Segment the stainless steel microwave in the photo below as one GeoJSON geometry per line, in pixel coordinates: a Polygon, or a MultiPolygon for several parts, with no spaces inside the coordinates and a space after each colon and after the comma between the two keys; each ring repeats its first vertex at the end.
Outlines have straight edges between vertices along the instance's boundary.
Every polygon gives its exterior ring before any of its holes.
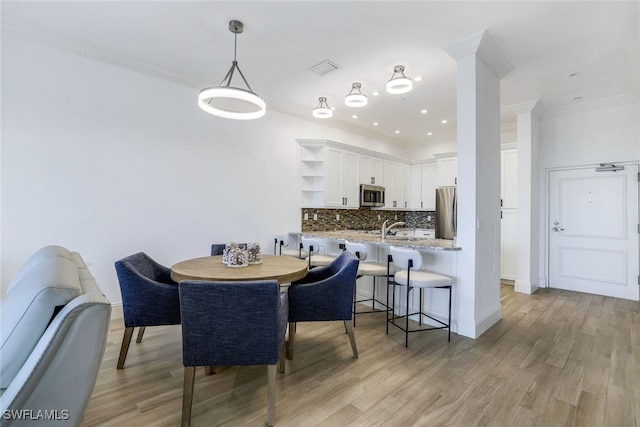
{"type": "Polygon", "coordinates": [[[360,189],[360,207],[380,207],[385,205],[385,188],[381,186],[361,184],[360,189]]]}

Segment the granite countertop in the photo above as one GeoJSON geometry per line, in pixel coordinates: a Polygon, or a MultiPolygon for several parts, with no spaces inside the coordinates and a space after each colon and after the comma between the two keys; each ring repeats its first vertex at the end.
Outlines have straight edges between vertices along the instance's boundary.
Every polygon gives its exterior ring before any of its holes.
{"type": "Polygon", "coordinates": [[[315,237],[334,240],[347,240],[356,242],[373,243],[388,246],[394,246],[409,247],[417,249],[421,249],[447,251],[457,251],[462,249],[458,246],[454,246],[454,241],[446,239],[437,239],[417,237],[387,236],[383,241],[379,232],[371,232],[360,230],[342,230],[340,231],[312,231],[299,233],[302,235],[310,237],[315,237]]]}

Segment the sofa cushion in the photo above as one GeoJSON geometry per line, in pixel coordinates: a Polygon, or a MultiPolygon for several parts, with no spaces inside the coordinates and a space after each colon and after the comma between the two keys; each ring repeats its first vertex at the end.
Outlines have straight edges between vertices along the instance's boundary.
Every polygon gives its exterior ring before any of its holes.
{"type": "Polygon", "coordinates": [[[77,268],[74,262],[67,258],[59,256],[53,256],[40,260],[22,273],[20,278],[16,281],[0,303],[0,388],[7,388],[10,383],[38,342],[56,311],[57,307],[63,306],[76,297],[82,294],[77,268]]]}
{"type": "Polygon", "coordinates": [[[14,285],[19,282],[20,278],[34,265],[44,259],[52,257],[60,257],[72,259],[72,253],[67,249],[61,246],[54,245],[50,245],[41,248],[32,254],[22,266],[8,286],[7,291],[8,293],[14,285]]]}

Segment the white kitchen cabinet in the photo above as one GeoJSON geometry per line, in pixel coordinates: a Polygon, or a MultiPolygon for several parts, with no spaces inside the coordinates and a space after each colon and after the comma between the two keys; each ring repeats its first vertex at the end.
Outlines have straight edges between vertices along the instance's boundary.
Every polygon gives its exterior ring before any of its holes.
{"type": "Polygon", "coordinates": [[[435,190],[437,187],[437,178],[436,163],[431,163],[415,164],[411,166],[410,201],[410,209],[415,210],[435,211],[435,190]]]}
{"type": "Polygon", "coordinates": [[[409,209],[410,190],[411,178],[410,165],[385,160],[383,164],[383,179],[385,190],[385,208],[398,210],[409,209]]]}
{"type": "Polygon", "coordinates": [[[452,186],[457,185],[457,157],[445,157],[441,158],[438,158],[436,162],[437,176],[437,187],[452,186]]]}
{"type": "Polygon", "coordinates": [[[414,236],[418,238],[435,238],[435,230],[433,229],[416,229],[414,233],[414,236]]]}
{"type": "Polygon", "coordinates": [[[517,273],[517,252],[518,248],[517,235],[517,192],[518,188],[517,181],[517,149],[507,149],[501,151],[501,278],[515,281],[517,273]]]}
{"type": "Polygon", "coordinates": [[[379,185],[383,185],[383,159],[367,155],[360,155],[360,184],[379,185]]]}
{"type": "Polygon", "coordinates": [[[301,150],[302,207],[329,208],[359,208],[359,170],[360,154],[329,145],[327,141],[317,140],[299,141],[301,150]]]}
{"type": "Polygon", "coordinates": [[[359,154],[329,147],[327,149],[325,175],[326,183],[325,206],[337,208],[359,208],[359,154]]]}

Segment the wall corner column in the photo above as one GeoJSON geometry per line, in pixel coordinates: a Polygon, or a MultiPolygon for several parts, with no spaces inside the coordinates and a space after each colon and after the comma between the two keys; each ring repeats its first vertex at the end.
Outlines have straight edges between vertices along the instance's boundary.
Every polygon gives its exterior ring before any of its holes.
{"type": "Polygon", "coordinates": [[[517,272],[514,287],[515,291],[532,295],[540,286],[540,256],[541,252],[539,231],[540,221],[539,201],[540,197],[539,144],[539,116],[542,108],[537,99],[527,102],[511,105],[507,108],[517,114],[518,166],[518,207],[517,230],[518,251],[517,256],[517,272]]]}
{"type": "Polygon", "coordinates": [[[500,289],[500,243],[501,239],[500,200],[500,79],[510,72],[512,67],[487,33],[483,31],[458,42],[445,49],[457,62],[457,83],[458,193],[457,243],[462,249],[458,255],[458,277],[456,285],[458,333],[471,338],[477,338],[501,318],[500,289]]]}

